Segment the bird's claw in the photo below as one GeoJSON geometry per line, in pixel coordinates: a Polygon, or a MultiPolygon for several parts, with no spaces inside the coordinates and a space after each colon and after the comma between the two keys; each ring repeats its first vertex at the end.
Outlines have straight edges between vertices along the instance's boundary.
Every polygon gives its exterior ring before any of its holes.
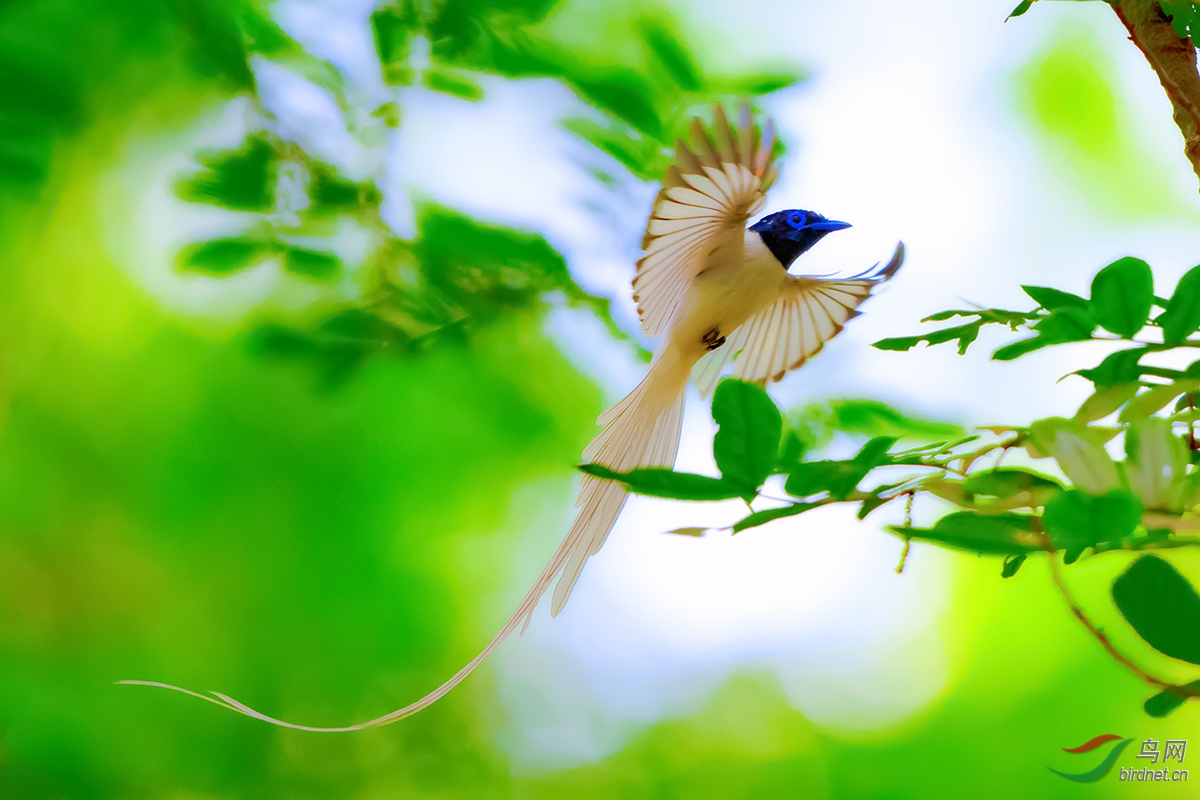
{"type": "Polygon", "coordinates": [[[705,333],[701,341],[709,352],[717,349],[723,345],[726,341],[726,337],[720,334],[718,329],[715,327],[705,333]]]}

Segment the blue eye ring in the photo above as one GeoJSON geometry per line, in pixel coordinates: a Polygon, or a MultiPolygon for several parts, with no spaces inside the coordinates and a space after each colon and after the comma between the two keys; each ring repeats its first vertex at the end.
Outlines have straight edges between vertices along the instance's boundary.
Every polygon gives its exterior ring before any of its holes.
{"type": "Polygon", "coordinates": [[[802,230],[807,224],[807,220],[806,215],[800,212],[793,212],[787,217],[787,222],[790,227],[796,230],[802,230]]]}

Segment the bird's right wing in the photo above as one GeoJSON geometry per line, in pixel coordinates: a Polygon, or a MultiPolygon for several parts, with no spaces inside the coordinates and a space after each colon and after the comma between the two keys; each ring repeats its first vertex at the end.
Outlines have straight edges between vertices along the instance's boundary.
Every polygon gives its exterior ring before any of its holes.
{"type": "Polygon", "coordinates": [[[761,136],[754,125],[748,104],[742,103],[737,128],[731,126],[721,105],[716,105],[712,138],[697,119],[692,126],[693,149],[680,139],[676,145],[676,160],[668,169],[653,208],[642,245],[645,255],[639,260],[633,284],[635,298],[644,333],[653,338],[663,334],[680,305],[693,277],[705,268],[708,255],[734,238],[740,243],[747,220],[762,208],[766,191],[778,176],[773,154],[775,142],[772,123],[767,119],[761,136]]]}
{"type": "Polygon", "coordinates": [[[703,397],[713,390],[730,361],[734,362],[733,377],[763,383],[780,380],[787,372],[799,367],[823,348],[824,344],[838,334],[848,320],[858,315],[857,306],[867,299],[875,287],[892,277],[904,261],[904,248],[901,242],[890,262],[881,269],[875,268],[847,279],[833,280],[788,275],[776,301],[752,317],[730,335],[724,346],[708,354],[697,365],[692,376],[703,397]]]}

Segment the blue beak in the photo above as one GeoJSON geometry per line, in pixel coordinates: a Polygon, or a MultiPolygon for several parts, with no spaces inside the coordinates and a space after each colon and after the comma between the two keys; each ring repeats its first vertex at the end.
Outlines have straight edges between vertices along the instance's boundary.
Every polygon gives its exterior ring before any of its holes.
{"type": "Polygon", "coordinates": [[[852,227],[850,223],[833,220],[827,220],[825,221],[807,225],[808,229],[825,232],[831,232],[841,230],[852,227]]]}

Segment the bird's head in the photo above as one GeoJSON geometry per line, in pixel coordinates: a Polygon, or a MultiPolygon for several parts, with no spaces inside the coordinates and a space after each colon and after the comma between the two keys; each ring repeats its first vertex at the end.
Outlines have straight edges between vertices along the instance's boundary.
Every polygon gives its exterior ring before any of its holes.
{"type": "Polygon", "coordinates": [[[851,227],[849,223],[828,219],[815,212],[798,209],[788,209],[768,215],[751,226],[751,230],[758,232],[764,242],[786,270],[798,256],[809,249],[830,232],[851,227]]]}

